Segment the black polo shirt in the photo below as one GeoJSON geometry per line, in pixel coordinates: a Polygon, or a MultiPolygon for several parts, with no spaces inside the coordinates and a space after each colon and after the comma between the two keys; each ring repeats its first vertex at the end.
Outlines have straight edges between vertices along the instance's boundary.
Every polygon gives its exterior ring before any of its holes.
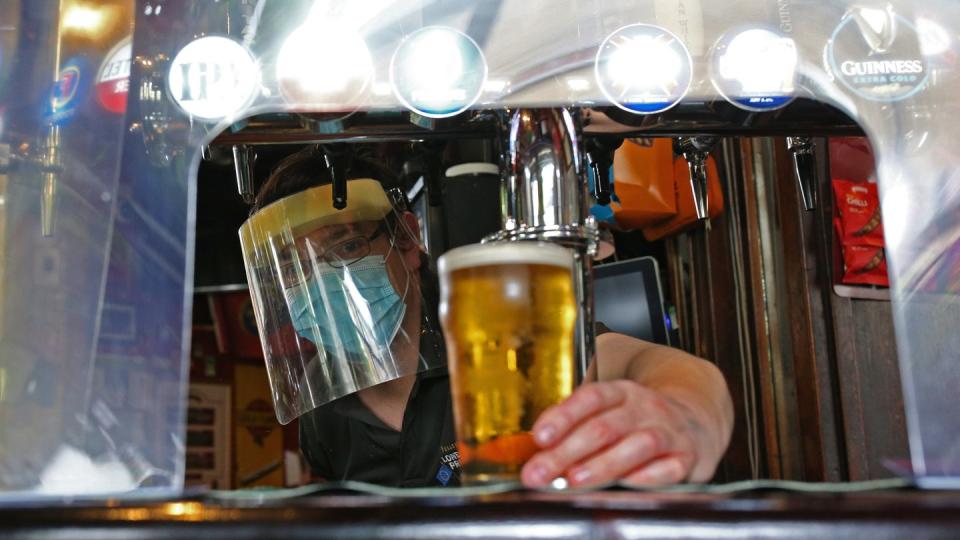
{"type": "MultiPolygon", "coordinates": [[[[352,480],[399,487],[455,486],[460,484],[460,463],[456,445],[449,380],[442,338],[426,331],[421,338],[420,349],[423,354],[435,354],[441,358],[441,367],[418,374],[404,413],[401,432],[397,432],[385,424],[366,407],[356,394],[350,394],[306,413],[300,419],[300,447],[314,474],[328,480],[352,480]]],[[[596,324],[597,334],[610,332],[601,322],[596,324]]]]}
{"type": "Polygon", "coordinates": [[[443,367],[418,373],[403,416],[402,430],[398,432],[386,425],[369,410],[355,394],[351,394],[308,412],[300,418],[300,447],[314,474],[328,480],[354,480],[399,487],[416,487],[460,485],[460,466],[455,436],[449,382],[443,346],[435,347],[429,333],[425,333],[420,343],[421,351],[440,355],[443,367]]]}

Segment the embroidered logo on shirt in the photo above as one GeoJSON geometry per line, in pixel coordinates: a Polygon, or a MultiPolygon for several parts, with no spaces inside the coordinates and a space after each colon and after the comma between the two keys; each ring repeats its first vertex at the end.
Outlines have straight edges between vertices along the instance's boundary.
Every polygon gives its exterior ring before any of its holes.
{"type": "Polygon", "coordinates": [[[445,464],[440,466],[440,468],[437,473],[436,478],[441,485],[447,486],[449,482],[453,475],[453,470],[445,464]]]}

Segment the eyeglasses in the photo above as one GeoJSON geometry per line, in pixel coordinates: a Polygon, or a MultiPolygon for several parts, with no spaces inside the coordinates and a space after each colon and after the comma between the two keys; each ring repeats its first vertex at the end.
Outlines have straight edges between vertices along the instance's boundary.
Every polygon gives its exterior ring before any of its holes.
{"type": "MultiPolygon", "coordinates": [[[[344,268],[355,263],[370,254],[372,242],[384,232],[385,228],[382,222],[369,236],[359,235],[342,240],[317,253],[317,262],[321,261],[332,268],[344,268]]],[[[287,287],[297,284],[311,276],[314,264],[309,260],[303,263],[291,260],[280,263],[280,270],[283,286],[287,287]]],[[[310,259],[302,250],[295,250],[303,259],[310,259]]]]}

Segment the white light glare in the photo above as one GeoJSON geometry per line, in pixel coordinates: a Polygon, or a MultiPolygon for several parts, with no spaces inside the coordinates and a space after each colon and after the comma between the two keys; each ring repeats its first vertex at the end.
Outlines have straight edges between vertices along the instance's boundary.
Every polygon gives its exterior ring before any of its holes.
{"type": "Polygon", "coordinates": [[[917,18],[916,22],[921,51],[926,56],[934,56],[942,54],[948,51],[951,46],[951,37],[949,32],[941,25],[935,22],[925,18],[917,18]]]}
{"type": "Polygon", "coordinates": [[[388,96],[392,94],[392,87],[389,82],[382,82],[376,82],[373,86],[373,91],[374,95],[381,96],[388,96]]]}
{"type": "Polygon", "coordinates": [[[590,81],[582,78],[570,78],[566,80],[567,87],[574,92],[582,92],[587,90],[591,87],[590,81]]]}
{"type": "Polygon", "coordinates": [[[780,36],[770,31],[761,29],[752,29],[740,33],[730,41],[718,62],[719,73],[722,78],[739,82],[744,95],[787,95],[794,92],[794,84],[798,55],[795,43],[792,39],[780,36]]]}
{"type": "Polygon", "coordinates": [[[104,15],[101,9],[93,8],[81,5],[77,5],[68,9],[64,15],[62,28],[90,32],[94,32],[99,29],[103,23],[104,15]]]}
{"type": "Polygon", "coordinates": [[[291,102],[337,102],[341,104],[355,100],[365,90],[373,72],[372,58],[364,41],[357,31],[341,25],[319,23],[313,20],[294,31],[282,46],[277,61],[277,77],[286,96],[291,102]]]}
{"type": "Polygon", "coordinates": [[[433,29],[426,32],[410,45],[410,50],[404,62],[403,69],[415,89],[414,99],[430,102],[431,101],[463,100],[467,97],[462,87],[458,84],[464,73],[464,65],[456,35],[441,29],[433,29]]]}
{"type": "Polygon", "coordinates": [[[403,41],[395,52],[390,64],[390,78],[395,95],[407,107],[424,116],[438,118],[448,117],[458,114],[476,102],[485,87],[487,68],[482,53],[476,43],[460,31],[445,27],[427,27],[413,33],[403,41]]]}
{"type": "Polygon", "coordinates": [[[906,183],[901,181],[887,187],[882,203],[884,227],[887,243],[887,249],[894,254],[900,246],[905,235],[915,220],[913,218],[915,209],[912,203],[914,199],[906,183]]]}
{"type": "Polygon", "coordinates": [[[626,38],[618,44],[616,50],[611,53],[606,65],[607,74],[613,85],[636,92],[669,93],[679,77],[683,68],[684,60],[676,49],[660,37],[650,36],[639,36],[632,38],[626,38]]]}
{"type": "Polygon", "coordinates": [[[486,82],[484,86],[484,91],[490,93],[502,93],[506,89],[507,85],[507,81],[499,79],[491,79],[486,82]]]}

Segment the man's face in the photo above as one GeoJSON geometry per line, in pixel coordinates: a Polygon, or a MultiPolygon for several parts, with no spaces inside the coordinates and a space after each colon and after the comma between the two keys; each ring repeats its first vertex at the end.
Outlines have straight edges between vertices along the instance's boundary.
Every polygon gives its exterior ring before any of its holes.
{"type": "Polygon", "coordinates": [[[413,271],[404,259],[410,256],[403,247],[408,243],[396,241],[406,234],[402,231],[396,231],[397,225],[392,225],[385,221],[365,221],[360,222],[322,227],[308,233],[296,240],[298,254],[303,266],[309,265],[313,266],[313,262],[341,269],[344,273],[348,273],[352,267],[368,257],[375,256],[385,257],[386,269],[391,283],[399,295],[403,296],[410,285],[409,280],[414,278],[413,271]]]}

